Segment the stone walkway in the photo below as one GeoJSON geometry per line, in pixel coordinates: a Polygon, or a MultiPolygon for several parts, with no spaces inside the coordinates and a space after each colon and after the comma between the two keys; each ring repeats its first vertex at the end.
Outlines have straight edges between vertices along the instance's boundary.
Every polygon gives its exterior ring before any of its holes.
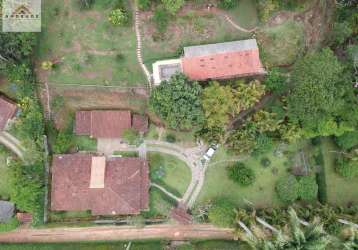
{"type": "Polygon", "coordinates": [[[140,31],[140,26],[139,11],[136,3],[134,3],[134,8],[133,6],[134,11],[135,31],[136,35],[137,43],[136,53],[138,62],[144,73],[147,79],[148,83],[148,87],[149,91],[151,91],[152,85],[152,77],[149,71],[146,66],[143,62],[142,54],[141,49],[142,51],[142,37],[140,31]]]}

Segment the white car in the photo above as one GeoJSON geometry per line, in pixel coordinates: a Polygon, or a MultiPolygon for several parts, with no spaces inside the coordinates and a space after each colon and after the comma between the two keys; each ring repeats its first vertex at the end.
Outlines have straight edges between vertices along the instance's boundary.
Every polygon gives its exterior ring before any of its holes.
{"type": "Polygon", "coordinates": [[[204,155],[203,158],[207,161],[209,161],[212,157],[214,154],[216,150],[214,147],[210,147],[204,155]]]}

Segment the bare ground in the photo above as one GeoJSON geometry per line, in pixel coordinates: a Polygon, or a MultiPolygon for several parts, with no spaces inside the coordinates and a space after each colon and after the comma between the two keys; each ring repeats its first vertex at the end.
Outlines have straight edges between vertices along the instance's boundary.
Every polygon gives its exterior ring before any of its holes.
{"type": "Polygon", "coordinates": [[[159,225],[147,226],[143,228],[138,228],[126,226],[104,226],[92,227],[70,228],[35,229],[20,229],[10,232],[0,234],[0,242],[16,243],[43,242],[63,242],[86,241],[100,241],[109,240],[114,241],[118,240],[155,239],[181,240],[200,239],[221,239],[232,240],[234,237],[232,230],[230,229],[217,228],[211,225],[207,224],[179,225],[172,225],[166,224],[164,225],[159,225]]]}

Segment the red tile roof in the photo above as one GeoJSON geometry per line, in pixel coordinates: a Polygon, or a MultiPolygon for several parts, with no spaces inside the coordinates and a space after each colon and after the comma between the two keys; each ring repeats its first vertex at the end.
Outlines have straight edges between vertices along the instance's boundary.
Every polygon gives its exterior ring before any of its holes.
{"type": "Polygon", "coordinates": [[[0,96],[0,130],[4,130],[9,120],[13,118],[16,112],[17,108],[16,104],[8,100],[4,97],[0,96]]]}
{"type": "Polygon", "coordinates": [[[259,57],[259,52],[258,48],[253,49],[242,51],[221,53],[201,56],[187,57],[182,58],[182,62],[184,74],[193,80],[223,79],[253,75],[261,74],[265,73],[259,57]]]}
{"type": "Polygon", "coordinates": [[[120,138],[122,134],[125,129],[133,128],[141,132],[146,133],[148,130],[148,120],[147,116],[138,115],[134,114],[132,119],[130,111],[122,111],[100,110],[96,110],[94,111],[80,111],[76,112],[76,116],[75,133],[78,135],[89,135],[95,138],[120,138]]]}
{"type": "Polygon", "coordinates": [[[148,130],[148,117],[146,116],[134,114],[132,120],[132,127],[138,131],[139,132],[146,133],[148,130]]]}
{"type": "Polygon", "coordinates": [[[94,111],[80,111],[76,112],[76,118],[75,133],[79,135],[89,135],[95,138],[119,138],[122,134],[125,129],[131,128],[131,115],[130,111],[118,111],[96,110],[94,111]]]}
{"type": "Polygon", "coordinates": [[[148,194],[149,190],[149,171],[147,162],[139,158],[114,158],[107,160],[105,174],[105,184],[104,188],[89,188],[90,182],[92,155],[88,154],[73,154],[69,155],[56,155],[53,160],[52,175],[51,209],[58,211],[76,211],[91,210],[93,215],[133,214],[139,214],[141,210],[147,210],[149,202],[148,194]]]}

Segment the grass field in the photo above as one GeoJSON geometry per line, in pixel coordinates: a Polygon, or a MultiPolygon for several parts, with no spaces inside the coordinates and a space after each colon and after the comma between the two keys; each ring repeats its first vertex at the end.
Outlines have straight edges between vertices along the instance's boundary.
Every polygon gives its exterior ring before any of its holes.
{"type": "MultiPolygon", "coordinates": [[[[60,62],[51,72],[45,72],[39,69],[38,77],[43,81],[47,79],[49,83],[68,84],[118,85],[119,86],[142,86],[145,82],[145,78],[137,62],[136,55],[136,39],[134,30],[132,25],[124,26],[114,26],[108,22],[108,15],[116,1],[107,0],[103,1],[96,1],[91,10],[78,10],[77,1],[70,1],[60,0],[56,1],[48,0],[44,0],[43,27],[37,52],[37,56],[40,62],[47,60],[60,62]]],[[[128,1],[125,1],[128,12],[132,12],[128,1]]]]}
{"type": "MultiPolygon", "coordinates": [[[[222,146],[213,157],[207,171],[205,183],[198,200],[198,204],[220,197],[226,197],[238,206],[243,206],[248,203],[252,203],[256,207],[273,207],[282,205],[278,199],[275,192],[275,183],[279,178],[287,175],[290,164],[290,160],[286,153],[284,153],[280,156],[276,156],[274,152],[275,146],[272,151],[262,155],[258,158],[244,156],[241,160],[246,166],[252,168],[254,171],[256,176],[256,180],[254,184],[248,187],[243,187],[230,180],[227,175],[227,167],[235,163],[235,161],[229,161],[238,157],[230,153],[222,146]],[[269,158],[271,162],[270,166],[265,168],[261,165],[260,160],[264,157],[269,158]]],[[[305,144],[302,143],[289,145],[282,150],[284,152],[295,152],[305,144]]]]}
{"type": "Polygon", "coordinates": [[[259,22],[258,18],[257,7],[255,1],[249,0],[240,0],[235,8],[228,10],[228,13],[232,19],[234,21],[242,27],[247,29],[251,29],[255,28],[258,24],[259,22]]]}
{"type": "Polygon", "coordinates": [[[336,155],[333,151],[337,150],[333,142],[328,138],[322,138],[322,149],[325,167],[325,173],[326,177],[327,189],[328,202],[333,205],[346,206],[350,204],[358,205],[358,177],[351,179],[347,179],[342,177],[335,173],[334,168],[336,155]]]}
{"type": "Polygon", "coordinates": [[[188,3],[175,17],[171,18],[167,30],[162,34],[158,34],[152,18],[153,14],[152,12],[143,14],[141,15],[142,25],[141,31],[143,36],[143,56],[144,62],[151,70],[151,65],[154,61],[169,58],[178,57],[181,53],[182,47],[186,46],[238,40],[247,38],[251,35],[247,33],[240,32],[227,23],[224,17],[206,11],[205,5],[193,6],[192,3],[188,3]]]}
{"type": "Polygon", "coordinates": [[[172,207],[175,206],[175,201],[168,197],[159,190],[155,188],[151,188],[149,195],[150,193],[149,211],[143,212],[144,217],[148,218],[165,217],[165,218],[169,216],[169,213],[172,207]]]}
{"type": "MultiPolygon", "coordinates": [[[[125,250],[129,242],[94,242],[72,243],[42,243],[20,244],[0,244],[0,248],[3,250],[64,250],[62,249],[71,250],[125,250]]],[[[240,244],[240,242],[236,241],[212,240],[210,241],[197,241],[182,245],[175,249],[180,250],[245,250],[249,249],[244,245],[240,244]]],[[[161,250],[168,249],[167,246],[169,242],[165,241],[133,241],[130,250],[161,250]]]]}
{"type": "Polygon", "coordinates": [[[261,58],[264,64],[269,67],[274,66],[281,66],[290,65],[294,63],[297,59],[304,51],[304,34],[303,25],[294,21],[290,20],[280,25],[273,27],[264,28],[257,33],[257,38],[261,51],[261,58]]]}
{"type": "Polygon", "coordinates": [[[0,200],[5,199],[5,200],[9,198],[10,197],[9,180],[9,171],[6,162],[7,157],[11,155],[1,146],[0,151],[0,200]]]}
{"type": "Polygon", "coordinates": [[[160,185],[166,188],[170,191],[179,196],[182,196],[186,190],[190,182],[191,178],[191,173],[189,167],[182,161],[173,156],[165,154],[157,153],[149,153],[149,161],[150,169],[151,181],[160,185]]]}
{"type": "Polygon", "coordinates": [[[95,139],[93,139],[88,136],[73,136],[74,142],[74,143],[77,147],[79,151],[96,151],[97,149],[97,140],[95,139]]]}

